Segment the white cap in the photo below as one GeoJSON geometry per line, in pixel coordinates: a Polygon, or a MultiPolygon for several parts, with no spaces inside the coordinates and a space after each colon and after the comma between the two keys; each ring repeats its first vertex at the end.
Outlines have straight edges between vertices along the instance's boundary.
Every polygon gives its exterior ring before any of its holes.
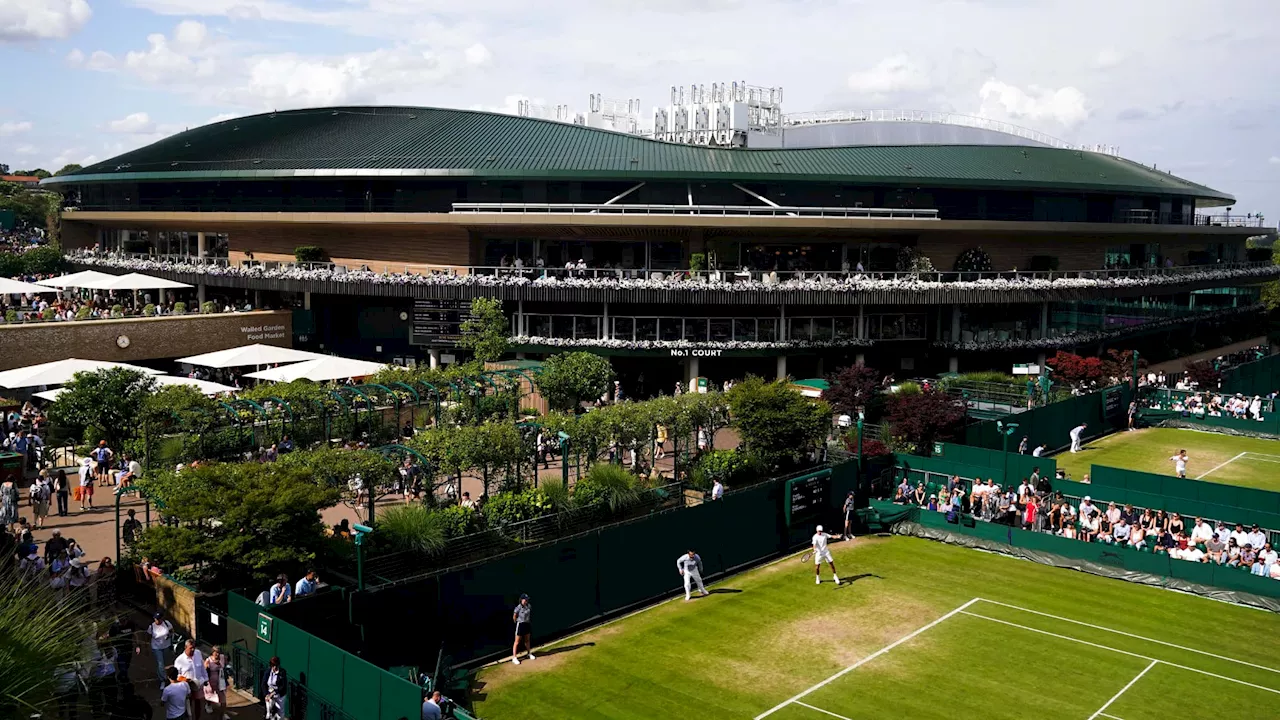
{"type": "Polygon", "coordinates": [[[1085,501],[1091,501],[1091,497],[1089,496],[1084,496],[1083,499],[1085,501]]]}
{"type": "Polygon", "coordinates": [[[816,531],[819,532],[823,532],[823,527],[822,525],[819,525],[816,527],[816,531]]]}

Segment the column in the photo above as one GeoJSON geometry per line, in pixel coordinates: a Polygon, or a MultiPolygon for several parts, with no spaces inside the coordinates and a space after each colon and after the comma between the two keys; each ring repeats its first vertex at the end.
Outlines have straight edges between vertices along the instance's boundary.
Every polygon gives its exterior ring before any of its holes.
{"type": "Polygon", "coordinates": [[[779,355],[776,359],[776,380],[782,380],[787,377],[787,357],[784,355],[779,355]]]}
{"type": "Polygon", "coordinates": [[[261,298],[261,290],[254,290],[253,299],[253,303],[254,309],[261,309],[262,305],[261,298]]]}
{"type": "MultiPolygon", "coordinates": [[[[951,342],[961,342],[961,312],[959,307],[953,305],[951,316],[951,342]]],[[[949,372],[955,373],[959,371],[958,356],[951,356],[949,359],[949,372]]]]}
{"type": "Polygon", "coordinates": [[[949,359],[949,372],[955,373],[959,373],[958,356],[951,356],[949,359]]]}
{"type": "Polygon", "coordinates": [[[206,237],[204,232],[197,232],[197,258],[205,258],[207,254],[206,237]]]}
{"type": "Polygon", "coordinates": [[[1042,303],[1041,309],[1039,329],[1040,331],[1040,338],[1044,338],[1048,337],[1049,311],[1049,303],[1042,303]]]}
{"type": "Polygon", "coordinates": [[[858,365],[865,365],[865,353],[861,352],[857,352],[855,358],[855,363],[858,365]]]}
{"type": "Polygon", "coordinates": [[[684,361],[685,369],[685,376],[686,388],[690,387],[689,383],[700,375],[699,358],[695,357],[686,357],[684,361]]]}
{"type": "Polygon", "coordinates": [[[202,283],[197,285],[197,299],[198,307],[196,308],[197,312],[206,300],[206,285],[202,283]]]}
{"type": "Polygon", "coordinates": [[[303,300],[304,310],[308,310],[308,311],[312,309],[312,302],[311,291],[304,291],[304,295],[303,300]]]}
{"type": "Polygon", "coordinates": [[[609,302],[603,302],[603,318],[601,330],[599,335],[600,339],[607,339],[611,338],[611,332],[609,310],[609,302]]]}
{"type": "Polygon", "coordinates": [[[437,369],[440,364],[441,350],[433,348],[428,350],[429,360],[429,365],[430,369],[437,369]]]}

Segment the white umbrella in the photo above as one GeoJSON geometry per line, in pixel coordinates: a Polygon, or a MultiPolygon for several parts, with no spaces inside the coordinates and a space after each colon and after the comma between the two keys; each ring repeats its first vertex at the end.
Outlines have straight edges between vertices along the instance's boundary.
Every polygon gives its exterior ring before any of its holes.
{"type": "Polygon", "coordinates": [[[109,274],[91,270],[88,270],[39,281],[37,284],[54,288],[68,288],[83,287],[78,283],[87,282],[94,282],[115,277],[109,274]]]}
{"type": "MultiPolygon", "coordinates": [[[[155,380],[158,386],[181,385],[190,386],[195,388],[205,395],[214,395],[236,391],[234,387],[208,381],[191,378],[165,375],[154,376],[155,380]]],[[[63,387],[50,390],[34,393],[35,397],[53,401],[63,392],[63,387]]]]}
{"type": "Polygon", "coordinates": [[[31,294],[56,292],[56,289],[22,281],[5,278],[0,277],[0,295],[31,294]]]}
{"type": "Polygon", "coordinates": [[[193,287],[191,285],[162,278],[135,273],[131,273],[123,275],[80,281],[77,286],[84,288],[106,290],[134,290],[157,289],[184,289],[193,287]]]}
{"type": "Polygon", "coordinates": [[[244,377],[280,382],[289,382],[299,379],[306,379],[318,382],[364,377],[375,374],[388,366],[384,364],[333,356],[323,356],[319,358],[248,374],[244,377]]]}
{"type": "Polygon", "coordinates": [[[111,368],[120,368],[140,371],[152,375],[164,374],[160,371],[143,367],[120,363],[69,358],[61,360],[0,372],[0,387],[13,388],[60,385],[70,382],[77,372],[91,372],[111,368]]]}
{"type": "Polygon", "coordinates": [[[267,365],[305,361],[328,356],[282,347],[260,344],[253,344],[179,359],[177,362],[206,367],[225,368],[267,365]]]}

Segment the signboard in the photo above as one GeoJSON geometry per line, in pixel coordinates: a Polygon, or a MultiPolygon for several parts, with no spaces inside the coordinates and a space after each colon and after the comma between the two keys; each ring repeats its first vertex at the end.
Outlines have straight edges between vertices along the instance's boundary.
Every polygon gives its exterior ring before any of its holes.
{"type": "Polygon", "coordinates": [[[788,525],[805,522],[819,518],[830,506],[831,470],[823,470],[818,472],[787,480],[785,491],[785,517],[788,525]]]}
{"type": "Polygon", "coordinates": [[[943,456],[944,452],[944,444],[941,442],[933,442],[933,448],[932,455],[935,457],[939,457],[943,456]]]}
{"type": "Polygon", "coordinates": [[[1114,419],[1124,414],[1126,409],[1122,406],[1124,386],[1116,386],[1104,390],[1104,417],[1108,419],[1114,419]]]}
{"type": "Polygon", "coordinates": [[[1040,375],[1040,366],[1036,364],[1013,364],[1012,374],[1017,375],[1040,375]]]}
{"type": "Polygon", "coordinates": [[[414,303],[412,322],[411,344],[422,346],[443,347],[454,347],[461,336],[461,324],[470,318],[470,303],[462,300],[439,300],[417,299],[414,303]]]}
{"type": "Polygon", "coordinates": [[[261,640],[268,643],[273,642],[273,618],[265,613],[259,613],[257,623],[257,637],[261,640]]]}

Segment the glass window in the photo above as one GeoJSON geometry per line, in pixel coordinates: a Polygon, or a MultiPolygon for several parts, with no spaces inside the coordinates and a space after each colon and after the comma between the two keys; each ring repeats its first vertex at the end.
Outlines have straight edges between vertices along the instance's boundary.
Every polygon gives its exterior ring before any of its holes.
{"type": "Polygon", "coordinates": [[[546,337],[551,336],[552,328],[551,316],[545,315],[530,315],[527,319],[527,331],[530,336],[539,337],[546,337]]]}
{"type": "Polygon", "coordinates": [[[635,319],[628,317],[612,318],[613,328],[612,338],[619,340],[632,340],[634,335],[635,319]]]}
{"type": "Polygon", "coordinates": [[[575,333],[574,337],[578,339],[599,339],[600,317],[594,316],[577,316],[575,319],[575,333]]]}
{"type": "Polygon", "coordinates": [[[907,315],[905,318],[905,324],[904,339],[925,339],[925,317],[922,315],[907,315]]]}
{"type": "Polygon", "coordinates": [[[747,341],[749,342],[757,340],[756,323],[755,319],[736,319],[733,321],[734,341],[747,341]]]}
{"type": "Polygon", "coordinates": [[[708,320],[704,318],[685,318],[684,325],[683,339],[690,342],[706,342],[708,335],[708,320]]]}
{"type": "Polygon", "coordinates": [[[639,341],[656,341],[658,338],[658,322],[656,318],[636,318],[636,330],[635,339],[639,341]]]}
{"type": "Polygon", "coordinates": [[[757,333],[757,340],[761,342],[774,342],[778,340],[778,318],[762,318],[757,321],[758,332],[757,333]]]}
{"type": "Polygon", "coordinates": [[[807,341],[811,339],[811,318],[788,318],[788,339],[792,341],[807,341]]]}
{"type": "Polygon", "coordinates": [[[725,318],[713,318],[710,322],[710,339],[714,342],[726,342],[733,339],[733,320],[725,318]]]}
{"type": "Polygon", "coordinates": [[[680,242],[649,242],[649,268],[662,270],[675,269],[685,269],[683,247],[680,242]]]}
{"type": "Polygon", "coordinates": [[[834,319],[835,331],[835,338],[839,340],[848,340],[857,338],[857,317],[838,317],[834,319]]]}
{"type": "Polygon", "coordinates": [[[682,338],[683,328],[682,329],[683,322],[681,318],[660,318],[659,326],[660,330],[660,338],[664,341],[677,341],[682,338]]]}
{"type": "Polygon", "coordinates": [[[572,316],[552,316],[552,337],[572,339],[573,335],[574,325],[572,316]]]}
{"type": "Polygon", "coordinates": [[[831,341],[833,337],[833,318],[813,318],[813,340],[818,341],[831,341]]]}

